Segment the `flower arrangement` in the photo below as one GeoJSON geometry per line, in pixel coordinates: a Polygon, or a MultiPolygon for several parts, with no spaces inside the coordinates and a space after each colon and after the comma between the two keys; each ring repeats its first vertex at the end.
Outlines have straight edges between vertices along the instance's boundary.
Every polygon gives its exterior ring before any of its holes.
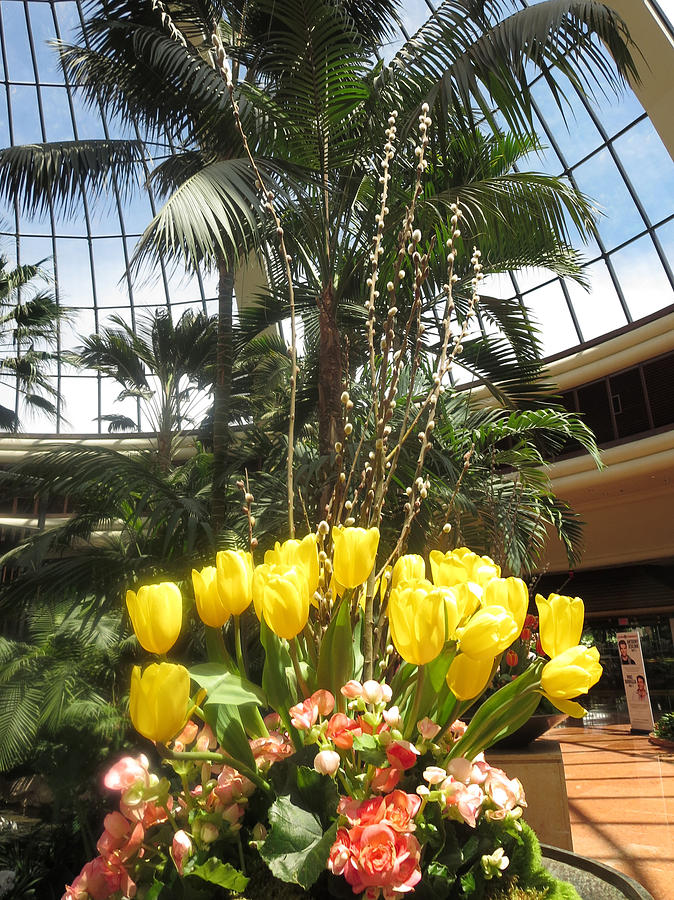
{"type": "MultiPolygon", "coordinates": [[[[581,645],[583,601],[555,595],[537,598],[541,655],[531,654],[512,679],[477,706],[508,648],[524,634],[530,598],[523,580],[503,576],[497,563],[464,547],[449,548],[451,503],[437,535],[428,534],[428,558],[406,552],[411,529],[432,487],[423,465],[432,442],[438,401],[475,314],[482,275],[479,249],[473,249],[466,306],[458,313],[454,299],[462,211],[452,203],[449,237],[439,251],[433,234],[425,243],[414,219],[421,192],[430,119],[425,103],[419,117],[414,186],[393,260],[381,259],[396,133],[396,112],[390,115],[381,163],[381,202],[371,246],[366,298],[370,412],[358,435],[351,417],[354,405],[347,390],[342,393],[342,423],[334,447],[335,476],[323,519],[301,539],[295,536],[293,473],[294,398],[297,375],[292,280],[280,222],[252,156],[250,161],[276,224],[290,288],[292,385],[288,463],[288,538],[256,558],[254,497],[242,482],[250,546],[218,552],[214,564],[192,572],[193,603],[204,625],[209,661],[187,667],[164,659],[181,633],[184,587],[164,582],[127,591],[127,607],[140,645],[161,660],[132,671],[129,712],[137,732],[153,743],[165,775],[154,771],[146,756],[120,759],[105,776],[105,787],[120,794],[119,810],[107,816],[97,855],[67,888],[63,900],[103,900],[108,897],[211,897],[215,890],[259,896],[282,883],[317,897],[435,898],[496,896],[492,885],[518,885],[551,897],[521,816],[526,804],[522,785],[485,761],[484,751],[528,720],[542,696],[571,716],[585,712],[574,698],[586,693],[601,675],[598,650],[581,645]],[[430,387],[423,395],[414,388],[422,360],[421,297],[432,253],[443,253],[447,268],[439,342],[430,387]],[[261,676],[254,681],[241,638],[241,621],[253,608],[264,659],[261,676]],[[402,447],[415,435],[420,447],[407,487],[397,469],[402,447]],[[398,534],[383,531],[385,503],[401,512],[398,534]],[[412,297],[399,323],[397,299],[405,291],[412,297]],[[408,395],[397,401],[404,370],[411,374],[408,395]],[[378,319],[379,283],[386,294],[386,314],[378,319]],[[471,707],[474,713],[467,727],[460,718],[471,707]]],[[[224,52],[216,55],[231,94],[237,123],[237,109],[224,52]]]]}

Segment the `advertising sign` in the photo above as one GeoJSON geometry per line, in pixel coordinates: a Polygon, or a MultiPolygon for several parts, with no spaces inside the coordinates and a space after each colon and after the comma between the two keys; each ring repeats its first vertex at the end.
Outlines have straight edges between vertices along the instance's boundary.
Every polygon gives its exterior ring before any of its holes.
{"type": "Polygon", "coordinates": [[[639,635],[638,631],[626,631],[616,633],[619,654],[631,726],[633,730],[651,732],[654,724],[639,635]]]}

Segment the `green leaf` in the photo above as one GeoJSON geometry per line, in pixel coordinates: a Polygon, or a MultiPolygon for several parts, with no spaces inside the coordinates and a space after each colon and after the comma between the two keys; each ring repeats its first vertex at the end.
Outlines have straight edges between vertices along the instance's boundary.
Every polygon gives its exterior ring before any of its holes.
{"type": "Polygon", "coordinates": [[[223,749],[236,760],[246,765],[250,768],[256,769],[256,763],[247,738],[237,707],[223,704],[212,704],[205,707],[206,718],[223,749]]]}
{"type": "Polygon", "coordinates": [[[202,864],[194,868],[190,875],[196,876],[208,882],[238,893],[242,892],[247,886],[249,879],[238,870],[229,864],[222,862],[216,858],[212,857],[202,864]]]}
{"type": "Polygon", "coordinates": [[[306,890],[315,882],[325,869],[330,849],[334,841],[337,830],[337,821],[324,833],[319,817],[315,814],[294,804],[288,796],[282,796],[269,809],[270,833],[259,851],[274,876],[286,882],[298,884],[306,890]]]}
{"type": "Polygon", "coordinates": [[[160,896],[161,892],[164,887],[164,884],[154,879],[152,883],[147,891],[144,896],[145,900],[156,900],[160,896]]]}
{"type": "Polygon", "coordinates": [[[342,599],[336,615],[334,615],[322,640],[317,672],[317,687],[331,691],[335,697],[341,699],[340,688],[353,677],[354,667],[353,636],[351,626],[349,604],[342,599]]]}
{"type": "Polygon", "coordinates": [[[427,678],[435,692],[439,693],[444,685],[446,676],[450,666],[456,654],[456,650],[443,649],[437,658],[427,664],[426,667],[427,678]]]}
{"type": "Polygon", "coordinates": [[[260,639],[265,651],[265,660],[262,679],[262,686],[270,706],[278,712],[296,747],[301,746],[301,742],[296,731],[290,722],[289,708],[297,702],[298,696],[296,681],[291,673],[292,667],[292,661],[286,647],[262,619],[260,623],[260,639]]]}
{"type": "Polygon", "coordinates": [[[213,662],[197,664],[189,670],[191,678],[201,687],[206,689],[208,693],[205,704],[216,704],[239,705],[252,702],[262,706],[266,703],[266,699],[261,689],[237,674],[230,672],[224,664],[213,662]]]}
{"type": "Polygon", "coordinates": [[[469,872],[461,876],[461,882],[463,893],[468,896],[474,893],[476,888],[475,876],[470,872],[469,872]]]}
{"type": "Polygon", "coordinates": [[[339,799],[339,793],[335,781],[327,775],[323,775],[306,766],[298,766],[296,777],[297,789],[302,800],[302,805],[309,811],[317,814],[325,824],[334,816],[339,799]]]}

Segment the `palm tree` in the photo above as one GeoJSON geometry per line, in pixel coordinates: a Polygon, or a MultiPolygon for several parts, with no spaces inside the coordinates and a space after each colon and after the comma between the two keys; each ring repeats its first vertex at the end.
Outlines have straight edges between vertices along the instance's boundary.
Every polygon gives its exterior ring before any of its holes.
{"type": "Polygon", "coordinates": [[[19,426],[19,413],[22,406],[28,411],[38,410],[53,418],[57,415],[56,392],[49,375],[49,364],[56,359],[54,349],[57,345],[57,327],[67,316],[51,292],[37,288],[36,281],[48,279],[43,266],[46,261],[10,268],[8,258],[0,253],[0,382],[15,390],[15,404],[13,409],[0,403],[0,429],[16,431],[19,426]]]}
{"type": "MultiPolygon", "coordinates": [[[[223,459],[220,438],[228,376],[232,270],[252,247],[268,247],[268,233],[261,224],[257,189],[235,124],[216,49],[221,41],[232,60],[233,76],[246,75],[233,86],[258,164],[268,185],[281,192],[280,207],[292,233],[296,272],[318,317],[318,417],[321,449],[326,453],[338,433],[343,357],[339,318],[361,286],[363,238],[371,233],[376,160],[388,111],[397,107],[403,141],[422,101],[429,101],[438,129],[437,144],[431,147],[438,184],[437,203],[426,204],[441,219],[452,192],[459,195],[467,214],[466,242],[489,231],[495,248],[511,247],[513,217],[532,216],[541,228],[517,229],[529,241],[493,264],[495,272],[507,265],[545,262],[554,272],[573,273],[566,214],[584,236],[593,227],[586,200],[553,179],[501,174],[472,185],[470,168],[455,165],[461,141],[479,145],[480,122],[495,130],[494,106],[519,139],[534,132],[528,71],[540,70],[561,106],[565,99],[554,78],[559,70],[577,89],[588,92],[602,80],[614,88],[634,69],[624,26],[617,14],[595,0],[550,0],[522,9],[516,0],[447,0],[387,65],[371,62],[394,31],[396,0],[341,2],[334,0],[288,0],[281,9],[272,0],[152,3],[148,0],[115,0],[93,10],[77,46],[61,46],[62,65],[88,100],[141,123],[149,138],[181,149],[153,171],[150,182],[167,200],[138,243],[135,264],[160,256],[194,267],[205,263],[219,268],[220,330],[215,420],[216,469],[223,459]],[[608,46],[617,66],[612,68],[596,40],[608,46]]],[[[0,152],[0,193],[19,197],[32,212],[51,202],[68,209],[82,184],[100,194],[106,174],[114,169],[122,180],[149,155],[138,142],[104,141],[10,149],[0,152]]],[[[279,264],[270,258],[273,288],[280,290],[272,275],[279,264]]]]}
{"type": "MultiPolygon", "coordinates": [[[[174,325],[169,311],[159,311],[139,319],[135,331],[120,316],[111,316],[110,323],[98,334],[89,335],[69,358],[75,364],[93,369],[114,379],[122,388],[117,401],[135,397],[151,428],[157,435],[159,465],[168,471],[179,434],[186,427],[194,427],[199,410],[196,406],[212,389],[217,339],[217,323],[216,318],[186,310],[174,325]]],[[[137,430],[137,422],[125,415],[107,414],[100,417],[109,423],[109,430],[137,430]]]]}

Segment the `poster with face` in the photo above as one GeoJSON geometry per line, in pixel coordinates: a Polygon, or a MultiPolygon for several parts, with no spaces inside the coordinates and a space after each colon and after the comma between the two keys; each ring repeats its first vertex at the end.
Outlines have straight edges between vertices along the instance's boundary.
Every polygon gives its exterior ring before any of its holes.
{"type": "Polygon", "coordinates": [[[651,731],[654,724],[639,635],[638,631],[617,632],[617,643],[631,725],[634,730],[651,731]]]}

